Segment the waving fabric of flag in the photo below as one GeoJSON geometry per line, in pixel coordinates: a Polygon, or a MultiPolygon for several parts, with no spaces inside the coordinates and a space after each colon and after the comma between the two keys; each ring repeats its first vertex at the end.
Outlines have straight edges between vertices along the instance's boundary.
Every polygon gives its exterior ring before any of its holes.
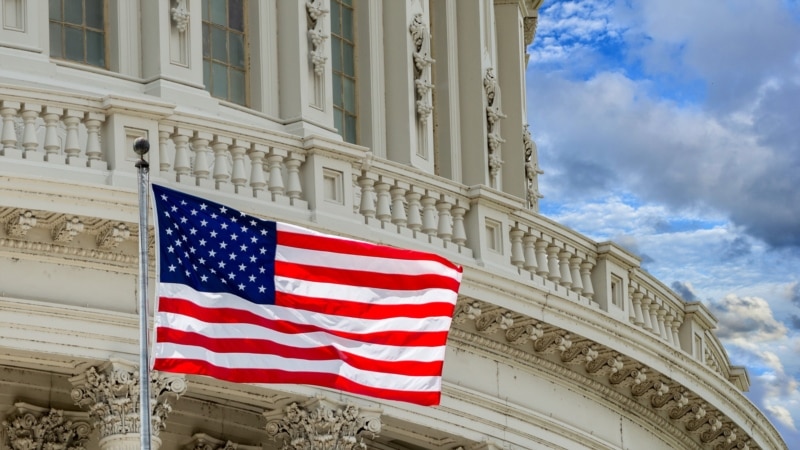
{"type": "Polygon", "coordinates": [[[462,274],[462,268],[437,255],[385,246],[319,233],[300,227],[257,218],[208,200],[154,184],[152,188],[156,218],[158,275],[155,341],[153,347],[154,370],[204,375],[231,382],[311,384],[378,398],[428,405],[439,405],[446,342],[462,274]]]}

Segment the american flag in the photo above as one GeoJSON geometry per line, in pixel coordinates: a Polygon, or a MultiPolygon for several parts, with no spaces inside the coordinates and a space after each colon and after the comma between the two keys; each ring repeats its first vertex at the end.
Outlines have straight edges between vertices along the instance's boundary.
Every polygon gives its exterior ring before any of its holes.
{"type": "Polygon", "coordinates": [[[152,184],[157,234],[158,285],[153,352],[154,370],[204,375],[227,381],[247,383],[287,383],[315,385],[378,398],[428,405],[439,405],[445,348],[462,274],[462,268],[437,255],[379,245],[324,234],[293,225],[264,220],[211,201],[152,184]]]}

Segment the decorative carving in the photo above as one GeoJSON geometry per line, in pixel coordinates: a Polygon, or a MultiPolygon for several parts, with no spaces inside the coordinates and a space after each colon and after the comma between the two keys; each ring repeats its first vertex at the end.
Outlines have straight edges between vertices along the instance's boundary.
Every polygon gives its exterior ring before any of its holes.
{"type": "Polygon", "coordinates": [[[588,344],[577,346],[568,346],[561,354],[561,361],[568,364],[582,364],[590,362],[594,360],[598,357],[599,353],[588,344]]]}
{"type": "Polygon", "coordinates": [[[646,381],[647,377],[643,369],[629,368],[625,368],[613,373],[609,377],[609,384],[616,385],[619,387],[627,387],[639,385],[646,381]]]}
{"type": "Polygon", "coordinates": [[[412,39],[413,45],[412,56],[414,64],[414,81],[416,93],[416,110],[419,122],[423,124],[427,123],[429,117],[433,109],[430,99],[430,93],[434,86],[431,82],[430,68],[435,61],[430,55],[430,32],[422,14],[417,13],[412,19],[409,29],[412,39]]]}
{"type": "Polygon", "coordinates": [[[488,165],[490,173],[492,187],[497,187],[497,178],[503,163],[500,153],[500,146],[505,140],[499,135],[499,121],[507,116],[500,110],[500,89],[493,68],[487,68],[483,82],[486,100],[487,133],[488,155],[488,165]]]}
{"type": "Polygon", "coordinates": [[[220,440],[203,433],[197,433],[192,436],[192,440],[181,448],[184,450],[260,450],[262,446],[254,446],[238,444],[229,440],[227,441],[220,440]]]}
{"type": "Polygon", "coordinates": [[[37,220],[34,214],[29,210],[20,213],[19,216],[13,217],[7,224],[7,233],[11,236],[19,238],[25,237],[30,229],[36,226],[37,220]]]}
{"type": "Polygon", "coordinates": [[[675,407],[680,408],[688,404],[689,400],[685,392],[674,390],[670,391],[668,387],[656,391],[655,395],[651,399],[651,404],[655,409],[660,409],[673,402],[675,407]]]}
{"type": "Polygon", "coordinates": [[[703,429],[705,430],[700,433],[711,431],[715,431],[721,428],[722,424],[718,417],[707,414],[697,419],[689,420],[685,425],[687,430],[692,431],[697,431],[703,429]]]}
{"type": "Polygon", "coordinates": [[[631,387],[631,392],[634,397],[650,396],[651,395],[657,396],[666,395],[670,390],[669,385],[655,378],[647,379],[642,382],[631,387]]]}
{"type": "Polygon", "coordinates": [[[669,412],[669,417],[674,420],[682,422],[686,422],[694,420],[698,420],[706,415],[705,409],[699,403],[689,404],[687,400],[686,404],[672,408],[669,412]]]}
{"type": "Polygon", "coordinates": [[[53,230],[53,240],[57,242],[66,243],[71,242],[75,236],[84,230],[84,225],[80,218],[73,216],[58,223],[53,230]]]}
{"type": "Polygon", "coordinates": [[[324,53],[324,49],[323,45],[328,36],[324,31],[322,18],[330,11],[324,8],[324,0],[306,0],[307,23],[308,35],[311,45],[309,56],[315,73],[318,77],[324,74],[325,65],[327,58],[324,53]]]}
{"type": "Polygon", "coordinates": [[[119,223],[106,229],[98,235],[97,243],[100,248],[107,250],[117,248],[119,244],[130,237],[130,230],[126,224],[122,223],[119,223]]]}
{"type": "Polygon", "coordinates": [[[709,430],[705,432],[700,434],[700,438],[701,442],[708,444],[712,443],[720,438],[724,438],[725,443],[729,444],[735,441],[737,436],[734,430],[729,427],[725,426],[714,430],[709,430]]]}
{"type": "MultiPolygon", "coordinates": [[[[138,370],[136,366],[125,361],[113,360],[98,368],[92,366],[84,373],[68,380],[75,386],[71,392],[72,400],[79,406],[87,409],[95,427],[99,429],[101,438],[132,433],[139,433],[140,428],[139,405],[140,392],[138,370]]],[[[184,377],[151,371],[150,401],[152,417],[152,434],[157,437],[165,427],[166,416],[173,410],[168,399],[178,399],[187,389],[184,377]]]]}
{"type": "Polygon", "coordinates": [[[505,330],[513,326],[513,314],[509,311],[502,312],[498,311],[495,311],[489,314],[482,314],[475,319],[475,325],[477,330],[486,334],[492,334],[499,328],[505,330]]]}
{"type": "Polygon", "coordinates": [[[184,33],[187,29],[189,21],[190,14],[186,5],[186,0],[176,0],[176,6],[171,9],[172,19],[175,24],[176,28],[180,33],[184,33]]]}
{"type": "Polygon", "coordinates": [[[534,340],[541,338],[543,336],[544,332],[542,325],[538,323],[534,325],[530,324],[507,328],[505,335],[508,342],[515,345],[523,343],[529,339],[534,340]]]}
{"type": "Polygon", "coordinates": [[[481,316],[482,312],[480,303],[476,301],[469,303],[465,302],[459,303],[454,314],[454,318],[453,321],[458,324],[462,324],[467,320],[474,320],[481,316]]]}
{"type": "Polygon", "coordinates": [[[13,409],[2,423],[2,427],[5,435],[7,444],[11,450],[84,450],[84,446],[91,433],[91,427],[86,418],[86,414],[81,412],[66,412],[58,410],[42,408],[22,403],[16,403],[13,409]]]}
{"type": "Polygon", "coordinates": [[[529,209],[537,210],[539,198],[543,198],[538,189],[538,176],[545,172],[539,168],[538,161],[538,152],[536,144],[532,138],[528,124],[526,124],[523,133],[523,143],[525,151],[526,196],[527,205],[529,209]]]}
{"type": "Polygon", "coordinates": [[[366,445],[363,441],[363,434],[368,434],[374,438],[381,430],[380,410],[359,408],[351,403],[341,404],[322,397],[317,397],[301,405],[293,403],[283,410],[263,414],[267,420],[266,430],[268,435],[274,439],[279,435],[286,435],[283,441],[283,450],[346,450],[367,449],[366,445]]]}
{"type": "Polygon", "coordinates": [[[609,375],[618,372],[625,366],[618,356],[608,356],[595,359],[587,363],[585,367],[586,371],[591,375],[609,375]]]}
{"type": "Polygon", "coordinates": [[[525,57],[525,65],[527,66],[531,55],[527,51],[527,47],[533,42],[538,26],[538,15],[533,17],[526,17],[523,19],[524,35],[524,46],[522,50],[525,57]]]}
{"type": "Polygon", "coordinates": [[[563,352],[570,348],[572,346],[572,342],[564,332],[557,332],[549,333],[534,341],[533,347],[536,352],[543,353],[551,353],[556,351],[563,352]]]}

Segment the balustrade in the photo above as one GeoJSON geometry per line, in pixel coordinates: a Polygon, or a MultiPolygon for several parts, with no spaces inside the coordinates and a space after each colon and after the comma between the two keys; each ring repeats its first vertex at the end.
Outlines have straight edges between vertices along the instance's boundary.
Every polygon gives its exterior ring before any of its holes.
{"type": "Polygon", "coordinates": [[[58,105],[46,102],[22,102],[4,99],[0,104],[0,115],[2,119],[1,148],[0,153],[3,157],[55,164],[108,170],[107,158],[103,151],[101,140],[101,128],[107,117],[102,111],[88,108],[85,104],[65,105],[65,100],[59,101],[58,105]]]}
{"type": "MultiPolygon", "coordinates": [[[[304,191],[309,180],[303,178],[315,172],[304,169],[309,151],[300,141],[231,123],[219,123],[219,117],[204,123],[200,118],[166,113],[156,120],[158,176],[202,189],[215,190],[278,203],[308,212],[304,191]]],[[[480,247],[479,236],[468,235],[465,227],[474,199],[467,195],[467,188],[459,184],[420,173],[415,169],[381,160],[371,160],[366,165],[361,155],[356,152],[338,154],[333,159],[348,161],[352,170],[345,175],[353,178],[353,194],[359,199],[352,206],[353,217],[364,223],[468,255],[480,247]]],[[[114,148],[109,139],[120,130],[108,126],[118,121],[115,108],[104,107],[103,99],[59,98],[58,102],[14,96],[0,100],[0,157],[40,162],[50,167],[58,165],[108,170],[110,161],[124,160],[109,153],[127,151],[114,148]]],[[[594,303],[593,273],[598,256],[598,244],[528,211],[519,211],[511,207],[508,211],[504,238],[511,246],[504,250],[509,272],[526,273],[540,284],[569,294],[567,298],[581,298],[589,304],[594,303]]],[[[679,298],[647,276],[637,273],[635,281],[631,281],[625,310],[632,325],[676,348],[681,348],[681,330],[684,320],[684,304],[679,298]]]]}

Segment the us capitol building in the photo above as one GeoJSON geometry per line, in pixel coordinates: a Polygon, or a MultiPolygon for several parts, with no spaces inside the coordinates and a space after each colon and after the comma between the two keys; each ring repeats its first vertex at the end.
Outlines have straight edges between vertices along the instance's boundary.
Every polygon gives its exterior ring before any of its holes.
{"type": "MultiPolygon", "coordinates": [[[[326,450],[677,449],[710,450],[787,448],[775,428],[743,394],[750,386],[746,369],[732,365],[714,332],[716,320],[702,303],[685,301],[641,268],[639,259],[612,242],[595,242],[539,214],[537,149],[526,122],[525,49],[534,40],[540,0],[0,0],[0,449],[139,449],[138,387],[138,213],[135,138],[149,139],[151,179],[259,216],[334,234],[437,253],[465,268],[444,365],[442,404],[436,408],[377,400],[309,386],[231,384],[204,377],[152,374],[153,448],[198,450],[267,449],[326,450]]],[[[151,287],[155,285],[151,227],[151,287]]]]}

